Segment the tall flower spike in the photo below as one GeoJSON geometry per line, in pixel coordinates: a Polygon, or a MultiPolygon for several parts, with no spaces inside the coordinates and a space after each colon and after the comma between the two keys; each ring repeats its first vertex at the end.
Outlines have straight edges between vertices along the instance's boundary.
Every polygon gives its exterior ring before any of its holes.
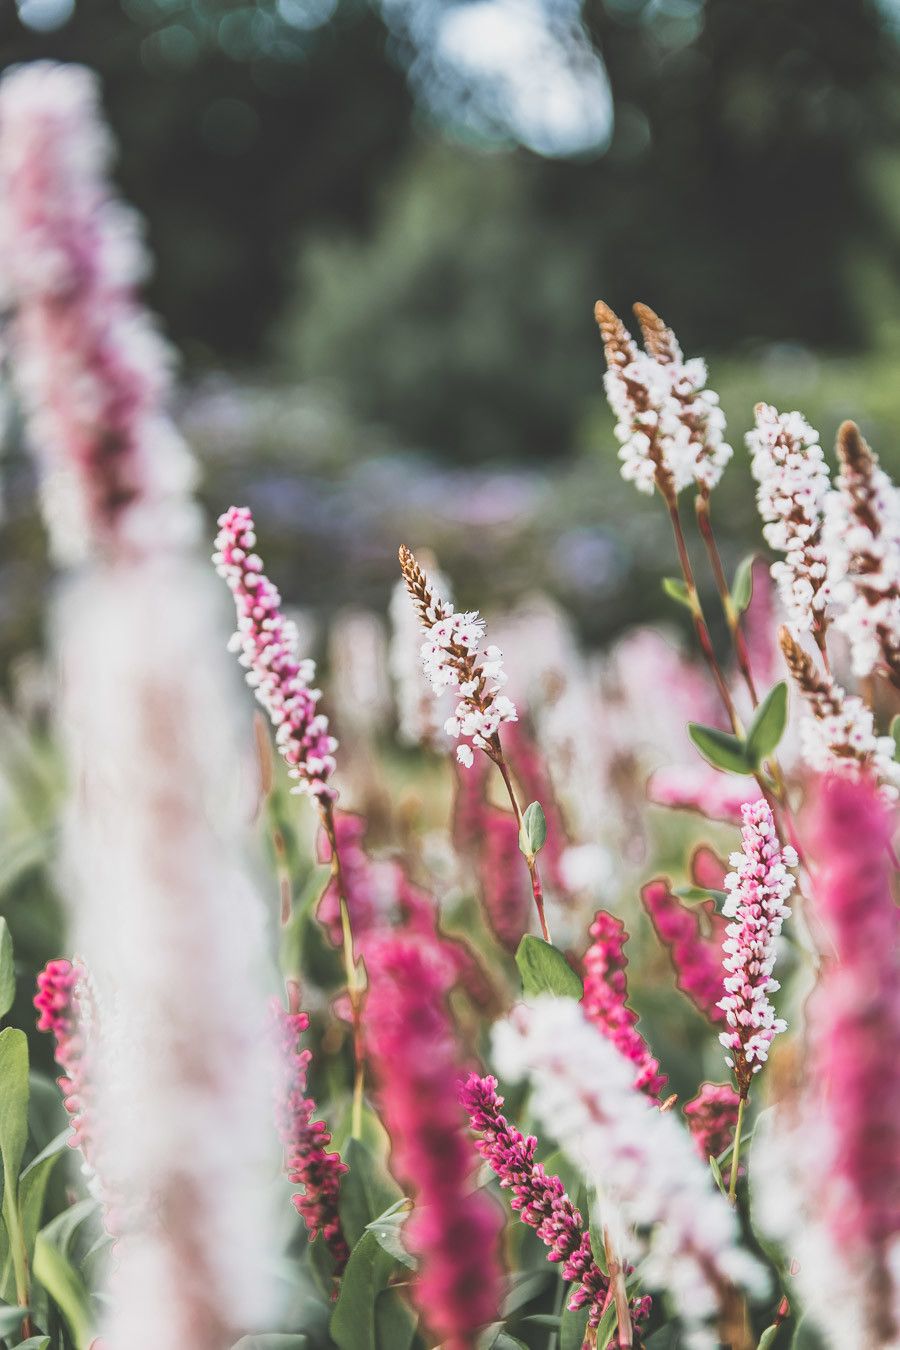
{"type": "Polygon", "coordinates": [[[400,1180],[413,1192],[417,1205],[406,1229],[410,1246],[421,1260],[413,1295],[430,1329],[449,1350],[474,1350],[479,1328],[497,1319],[501,1293],[496,1251],[501,1216],[490,1197],[470,1187],[471,1147],[464,1133],[465,1117],[457,1097],[459,1054],[445,995],[444,974],[416,938],[397,936],[382,943],[367,1006],[367,1044],[380,1081],[383,1117],[392,1141],[392,1163],[400,1180]]]}
{"type": "Polygon", "coordinates": [[[408,548],[402,545],[399,552],[402,574],[410,595],[417,609],[426,639],[421,648],[422,663],[436,696],[448,689],[459,698],[454,712],[444,725],[447,734],[457,740],[464,739],[457,749],[457,760],[469,768],[474,760],[472,747],[479,748],[495,759],[497,734],[502,723],[517,721],[517,712],[514,703],[500,692],[506,681],[500,648],[488,646],[482,654],[480,648],[485,635],[485,623],[477,612],[457,613],[452,606],[435,595],[433,586],[408,548]]]}
{"type": "Polygon", "coordinates": [[[293,1197],[294,1206],[305,1221],[311,1242],[320,1233],[335,1262],[335,1274],[341,1274],[349,1257],[349,1249],[341,1226],[338,1205],[342,1175],[349,1170],[336,1152],[328,1151],[331,1137],[323,1122],[314,1119],[315,1103],[307,1094],[307,1079],[311,1052],[299,1046],[300,1038],[309,1025],[308,1015],[301,1011],[286,1011],[277,999],[272,1000],[272,1020],[280,1062],[276,1098],[276,1123],[285,1154],[285,1167],[289,1180],[303,1189],[293,1197]]]}
{"type": "Polygon", "coordinates": [[[812,770],[853,776],[870,771],[878,779],[885,798],[896,799],[900,794],[900,766],[894,760],[895,745],[892,736],[877,736],[873,714],[861,698],[846,693],[830,674],[819,672],[812,658],[799,644],[785,627],[779,633],[780,644],[792,677],[806,700],[811,714],[801,723],[801,745],[804,759],[812,770]]]}
{"type": "Polygon", "coordinates": [[[679,427],[669,400],[670,376],[660,363],[639,349],[618,316],[603,301],[597,301],[594,313],[602,338],[607,364],[604,385],[608,401],[616,418],[615,435],[620,444],[619,457],[622,463],[622,478],[633,483],[639,491],[650,494],[657,488],[668,502],[690,483],[692,476],[682,456],[677,454],[674,437],[679,427]]]}
{"type": "Polygon", "coordinates": [[[72,1134],[68,1142],[71,1147],[80,1149],[84,1160],[84,1171],[89,1178],[93,1178],[90,1111],[85,1029],[82,1007],[84,971],[82,967],[65,959],[51,960],[37,976],[37,993],[33,1001],[40,1015],[37,1024],[39,1030],[51,1033],[54,1039],[54,1058],[64,1074],[58,1081],[65,1108],[71,1119],[72,1134]]]}
{"type": "Polygon", "coordinates": [[[798,411],[780,415],[773,406],[761,403],[755,407],[755,429],[747,434],[746,443],[752,456],[751,470],[759,486],[756,499],[764,525],[763,534],[770,546],[785,555],[784,560],[773,564],[771,570],[792,628],[797,633],[811,632],[821,646],[828,620],[827,608],[831,593],[828,575],[828,559],[822,536],[825,505],[830,489],[827,464],[817,434],[798,411]]]}
{"type": "Polygon", "coordinates": [[[500,1074],[511,1080],[529,1079],[532,1109],[598,1193],[602,1224],[615,1220],[623,1227],[627,1260],[642,1258],[641,1277],[648,1288],[668,1290],[686,1329],[686,1343],[698,1350],[711,1350],[718,1343],[709,1324],[721,1312],[733,1284],[764,1293],[767,1281],[755,1259],[741,1249],[736,1214],[714,1187],[710,1171],[697,1156],[692,1141],[673,1112],[661,1112],[634,1085],[633,1065],[586,1019],[582,1008],[574,1000],[544,996],[520,1006],[493,1031],[494,1056],[500,1074]]]}
{"type": "Polygon", "coordinates": [[[584,993],[582,1003],[586,1017],[636,1066],[635,1087],[645,1091],[651,1099],[658,1099],[665,1087],[668,1078],[659,1072],[659,1064],[636,1027],[638,1016],[628,1005],[627,967],[628,961],[623,949],[628,937],[623,921],[601,908],[597,913],[589,931],[592,941],[583,958],[584,993]]]}
{"type": "Polygon", "coordinates": [[[147,270],[137,217],[118,200],[107,177],[114,147],[103,121],[98,78],[83,66],[36,62],[9,70],[0,88],[0,294],[7,313],[11,365],[25,413],[28,436],[41,463],[44,505],[55,553],[66,562],[95,551],[146,555],[195,537],[200,517],[187,494],[195,476],[193,461],[167,415],[173,357],[136,297],[147,270]]]}
{"type": "MultiPolygon", "coordinates": [[[[421,630],[418,607],[410,596],[405,579],[401,577],[392,591],[389,607],[391,626],[389,657],[390,672],[394,687],[399,735],[405,744],[438,747],[443,738],[443,724],[450,710],[449,699],[435,699],[422,680],[421,657],[421,630]]],[[[431,570],[431,581],[438,592],[450,599],[449,588],[443,576],[436,570],[431,570]]]]}
{"type": "Polygon", "coordinates": [[[664,369],[669,381],[670,414],[675,426],[672,431],[674,445],[667,453],[675,463],[683,463],[689,466],[694,480],[701,492],[707,494],[715,488],[733,455],[733,449],[724,439],[726,422],[716,393],[707,388],[707,366],[701,358],[685,359],[674,333],[653,310],[643,304],[635,304],[634,311],[641,328],[647,353],[664,369]]]}
{"type": "Polygon", "coordinates": [[[824,541],[829,560],[829,572],[834,599],[841,609],[834,623],[849,639],[854,674],[863,678],[882,664],[894,684],[900,686],[900,494],[853,422],[844,422],[838,432],[837,449],[842,469],[836,480],[836,489],[826,499],[824,541]]]}
{"type": "MultiPolygon", "coordinates": [[[[525,1137],[501,1114],[505,1099],[497,1093],[497,1081],[493,1076],[481,1077],[473,1072],[461,1090],[461,1101],[469,1116],[473,1131],[481,1136],[475,1147],[499,1179],[501,1187],[509,1190],[511,1207],[549,1249],[548,1261],[561,1263],[562,1280],[579,1284],[567,1303],[570,1311],[589,1306],[588,1325],[597,1328],[609,1298],[609,1279],[594,1259],[590,1236],[579,1211],[571,1201],[560,1178],[547,1172],[535,1159],[537,1141],[534,1136],[525,1137]]],[[[650,1298],[634,1299],[631,1306],[632,1321],[639,1326],[649,1313],[650,1298]]]]}
{"type": "Polygon", "coordinates": [[[329,782],[336,766],[334,756],[338,741],[330,735],[327,717],[317,710],[322,691],[314,687],[315,663],[298,655],[296,627],[282,615],[280,593],[264,574],[262,561],[254,551],[256,539],[253,517],[247,507],[232,507],[220,517],[213,562],[233,594],[239,626],[232,640],[232,649],[238,651],[241,664],[247,668],[246,680],[274,724],[277,746],[298,786],[292,790],[325,802],[337,799],[336,789],[329,782]]]}
{"type": "Polygon", "coordinates": [[[775,945],[785,919],[791,912],[786,903],[796,882],[787,869],[797,865],[797,855],[791,846],[781,846],[769,804],[763,800],[743,807],[742,850],[731,855],[733,870],[725,879],[728,894],[722,913],[730,920],[724,945],[725,994],[719,1004],[726,1016],[727,1030],[720,1033],[720,1041],[728,1052],[726,1063],[733,1069],[741,1098],[746,1098],[753,1075],[761,1069],[775,1035],[785,1029],[786,1023],[776,1016],[769,995],[781,986],[772,976],[775,960],[775,945]]]}

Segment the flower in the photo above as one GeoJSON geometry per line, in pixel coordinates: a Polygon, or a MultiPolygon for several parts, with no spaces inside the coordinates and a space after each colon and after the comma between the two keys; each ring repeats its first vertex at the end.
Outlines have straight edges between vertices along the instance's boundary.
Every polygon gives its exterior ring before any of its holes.
{"type": "MultiPolygon", "coordinates": [[[[444,735],[443,725],[451,711],[449,696],[434,697],[422,682],[421,641],[421,627],[416,607],[408,591],[405,579],[401,577],[392,591],[389,607],[391,630],[389,665],[395,692],[399,737],[405,744],[439,746],[444,735]]],[[[432,567],[430,574],[432,583],[438,593],[450,599],[449,586],[442,574],[432,567]]]]}
{"type": "Polygon", "coordinates": [[[293,1204],[305,1221],[311,1242],[320,1233],[335,1262],[335,1274],[341,1274],[349,1257],[349,1249],[341,1225],[338,1203],[342,1175],[349,1170],[338,1154],[328,1150],[331,1137],[323,1122],[314,1120],[315,1102],[306,1095],[310,1050],[300,1048],[299,1039],[310,1024],[306,1012],[285,1010],[278,999],[272,999],[271,1010],[280,1068],[276,1096],[276,1123],[285,1154],[285,1167],[289,1180],[304,1189],[293,1196],[293,1204]]]}
{"type": "Polygon", "coordinates": [[[253,518],[248,508],[232,507],[220,517],[213,562],[233,594],[239,623],[230,648],[240,653],[239,662],[247,668],[246,679],[275,726],[276,744],[298,786],[292,790],[324,802],[336,800],[337,792],[328,782],[336,766],[334,755],[338,743],[329,731],[328,718],[317,710],[322,691],[314,687],[315,663],[298,655],[296,627],[282,615],[280,593],[264,574],[261,558],[252,551],[256,542],[253,518]]]}
{"type": "Polygon", "coordinates": [[[55,1040],[54,1058],[65,1075],[58,1080],[65,1108],[71,1118],[72,1130],[69,1145],[81,1151],[85,1161],[84,1171],[89,1178],[94,1176],[91,1164],[91,1114],[89,1102],[85,1029],[82,1025],[83,1017],[85,972],[83,967],[66,959],[50,960],[37,977],[37,993],[33,1001],[40,1014],[37,1023],[38,1030],[51,1033],[55,1040]]]}
{"type": "MultiPolygon", "coordinates": [[[[547,1172],[542,1164],[535,1162],[537,1139],[533,1136],[524,1137],[502,1114],[504,1099],[497,1092],[497,1080],[491,1075],[484,1077],[471,1073],[460,1094],[462,1104],[469,1115],[472,1130],[482,1136],[476,1143],[477,1150],[498,1177],[502,1187],[511,1191],[510,1206],[549,1249],[548,1261],[561,1263],[562,1280],[580,1285],[568,1300],[570,1311],[589,1304],[589,1326],[597,1327],[609,1297],[609,1280],[593,1258],[590,1236],[579,1211],[571,1201],[560,1178],[547,1172]]],[[[632,1319],[639,1324],[647,1317],[650,1307],[649,1297],[632,1301],[632,1319]]]]}
{"type": "Polygon", "coordinates": [[[583,1008],[586,1016],[638,1069],[635,1086],[657,1100],[665,1087],[668,1078],[659,1072],[659,1065],[636,1027],[638,1016],[628,1005],[627,958],[624,954],[624,945],[628,938],[623,921],[603,909],[597,912],[589,931],[592,941],[582,960],[584,985],[583,1008]]]}
{"type": "Polygon", "coordinates": [[[793,631],[823,634],[827,621],[826,610],[831,596],[827,552],[822,538],[825,504],[830,490],[828,469],[818,436],[798,411],[780,415],[774,407],[760,402],[755,409],[756,428],[747,434],[746,442],[752,456],[751,469],[758,484],[757,505],[764,522],[763,535],[771,547],[785,554],[784,560],[774,563],[771,570],[793,631]]]}
{"type": "Polygon", "coordinates": [[[616,419],[614,434],[620,443],[619,458],[622,463],[622,477],[644,493],[651,495],[656,487],[666,499],[673,499],[694,477],[677,436],[683,431],[671,399],[671,377],[665,367],[639,349],[617,315],[599,300],[595,307],[595,317],[601,332],[607,363],[604,385],[608,401],[616,419]]]}
{"type": "Polygon", "coordinates": [[[861,677],[869,676],[878,664],[885,665],[894,683],[900,683],[900,494],[853,422],[844,422],[839,430],[837,444],[842,469],[836,480],[836,489],[827,496],[823,540],[829,560],[829,576],[834,600],[841,609],[834,623],[849,639],[854,674],[861,677]]]}
{"type": "MultiPolygon", "coordinates": [[[[733,1143],[738,1118],[739,1096],[730,1084],[704,1082],[693,1099],[684,1104],[683,1111],[700,1157],[706,1162],[710,1157],[717,1158],[733,1143]]],[[[730,1164],[723,1169],[723,1179],[727,1185],[730,1178],[730,1164]]]]}
{"type": "Polygon", "coordinates": [[[713,901],[690,906],[675,895],[666,879],[658,878],[646,884],[641,891],[641,899],[660,940],[666,947],[676,974],[678,987],[707,1019],[714,1023],[724,1022],[724,1014],[719,1005],[723,990],[722,959],[722,943],[724,939],[724,921],[717,915],[713,901]],[[706,919],[713,929],[711,937],[702,936],[701,918],[706,919]]]}
{"type": "Polygon", "coordinates": [[[517,721],[516,707],[511,700],[500,692],[507,679],[502,666],[502,652],[495,646],[488,646],[482,654],[480,648],[485,635],[485,623],[477,612],[456,613],[450,604],[436,597],[431,583],[419,566],[410,550],[403,546],[399,552],[404,581],[418,611],[422,629],[427,639],[421,646],[422,663],[435,695],[450,691],[459,696],[454,713],[445,723],[445,732],[454,739],[466,738],[457,748],[457,760],[465,767],[470,767],[474,761],[472,746],[492,754],[501,723],[517,721]]]}
{"type": "Polygon", "coordinates": [[[642,1258],[641,1275],[647,1287],[668,1290],[692,1347],[714,1347],[718,1342],[707,1324],[720,1311],[726,1286],[734,1283],[755,1292],[764,1292],[767,1278],[755,1259],[740,1249],[737,1215],[714,1187],[709,1169],[701,1163],[688,1135],[672,1112],[661,1112],[634,1085],[634,1066],[588,1021],[583,1008],[572,1000],[545,995],[518,1007],[494,1029],[493,1050],[499,1073],[513,1081],[528,1077],[533,1111],[581,1171],[589,1185],[597,1186],[602,1223],[620,1225],[627,1259],[642,1258]]]}
{"type": "Polygon", "coordinates": [[[64,561],[76,561],[91,553],[146,554],[195,538],[200,517],[188,494],[195,480],[194,462],[167,415],[173,357],[135,295],[147,269],[136,217],[117,199],[107,178],[113,145],[103,122],[97,76],[82,66],[42,61],[12,68],[0,85],[0,295],[11,316],[8,331],[12,370],[24,409],[29,439],[42,466],[44,506],[54,551],[64,561]]]}
{"type": "Polygon", "coordinates": [[[784,626],[779,633],[781,646],[792,677],[806,699],[811,715],[803,720],[800,730],[802,755],[809,767],[817,772],[835,772],[849,777],[870,771],[877,777],[886,800],[895,800],[900,794],[900,766],[894,760],[895,745],[892,736],[877,736],[873,714],[860,697],[848,695],[829,673],[820,672],[809,654],[803,650],[784,626]]]}
{"type": "Polygon", "coordinates": [[[397,936],[380,944],[377,976],[369,991],[366,1022],[367,1047],[379,1081],[383,1116],[392,1140],[392,1162],[398,1177],[415,1194],[416,1208],[405,1229],[411,1250],[419,1257],[420,1267],[414,1283],[414,1298],[432,1332],[451,1350],[473,1350],[478,1329],[497,1318],[501,1292],[496,1250],[500,1216],[494,1203],[484,1193],[470,1188],[471,1149],[464,1132],[465,1118],[456,1093],[461,1075],[456,1041],[445,997],[443,974],[415,938],[397,936]]]}
{"type": "Polygon", "coordinates": [[[635,304],[634,309],[641,328],[647,353],[664,371],[669,381],[665,424],[673,421],[672,443],[664,453],[669,461],[689,466],[694,480],[701,492],[708,494],[718,483],[726,466],[733,456],[733,449],[724,439],[726,420],[719,403],[719,394],[706,388],[708,367],[701,358],[684,359],[680,346],[672,330],[647,305],[635,304]]]}
{"type": "Polygon", "coordinates": [[[792,913],[786,903],[796,882],[787,869],[797,865],[797,856],[792,846],[781,846],[770,806],[764,799],[743,807],[742,850],[731,855],[733,871],[724,878],[728,896],[721,912],[730,920],[723,946],[726,994],[719,1002],[729,1029],[720,1033],[719,1040],[729,1052],[725,1062],[734,1070],[741,1096],[746,1098],[752,1076],[760,1071],[775,1035],[787,1028],[784,1020],[777,1017],[768,996],[781,986],[772,976],[775,960],[775,942],[781,932],[784,919],[792,913]]]}

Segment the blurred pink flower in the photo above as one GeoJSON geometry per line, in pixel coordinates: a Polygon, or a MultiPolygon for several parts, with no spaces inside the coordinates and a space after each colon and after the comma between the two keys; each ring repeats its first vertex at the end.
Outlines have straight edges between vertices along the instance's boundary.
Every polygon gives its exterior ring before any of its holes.
{"type": "Polygon", "coordinates": [[[725,1019],[724,1011],[718,1005],[724,991],[722,960],[722,945],[725,934],[725,921],[717,914],[712,900],[690,905],[674,894],[667,879],[657,878],[646,884],[641,891],[641,899],[660,940],[667,949],[675,972],[678,987],[711,1023],[722,1023],[725,1019]],[[712,928],[711,937],[704,936],[701,923],[703,917],[712,928]]]}
{"type": "Polygon", "coordinates": [[[604,910],[599,910],[590,928],[591,943],[582,959],[584,990],[582,1005],[586,1016],[638,1069],[635,1086],[657,1100],[667,1084],[667,1077],[659,1072],[659,1064],[636,1028],[639,1016],[628,1006],[627,963],[623,948],[628,936],[623,921],[604,910]]]}

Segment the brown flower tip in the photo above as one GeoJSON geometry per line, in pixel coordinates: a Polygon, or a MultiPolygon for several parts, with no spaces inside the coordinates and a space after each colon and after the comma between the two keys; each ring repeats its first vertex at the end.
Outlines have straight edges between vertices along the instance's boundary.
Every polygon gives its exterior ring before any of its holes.
{"type": "Polygon", "coordinates": [[[846,471],[857,476],[866,478],[870,476],[875,463],[875,456],[855,423],[849,420],[842,423],[837,433],[837,453],[846,471]]]}
{"type": "Polygon", "coordinates": [[[433,605],[433,598],[428,580],[412,552],[406,545],[401,545],[398,551],[402,574],[409,593],[419,612],[422,622],[428,625],[427,611],[433,605]]]}
{"type": "Polygon", "coordinates": [[[597,301],[594,308],[594,316],[599,328],[604,345],[607,361],[611,365],[628,365],[637,355],[634,342],[625,326],[612,309],[602,301],[597,301]]]}
{"type": "Polygon", "coordinates": [[[639,301],[633,307],[634,312],[640,326],[646,350],[656,360],[663,364],[672,364],[679,355],[678,345],[673,332],[653,309],[639,301]]]}

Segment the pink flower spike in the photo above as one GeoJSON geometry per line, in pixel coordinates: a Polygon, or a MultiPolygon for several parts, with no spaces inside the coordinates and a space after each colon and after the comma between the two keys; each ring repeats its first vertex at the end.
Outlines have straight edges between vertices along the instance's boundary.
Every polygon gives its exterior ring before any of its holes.
{"type": "Polygon", "coordinates": [[[586,1017],[638,1068],[635,1085],[653,1099],[659,1098],[668,1081],[636,1027],[638,1016],[628,1005],[627,964],[624,948],[628,935],[621,920],[601,909],[597,913],[589,931],[592,941],[583,958],[584,994],[582,1003],[586,1017]]]}
{"type": "Polygon", "coordinates": [[[238,628],[232,639],[232,649],[240,653],[239,661],[247,670],[246,679],[275,726],[276,744],[298,786],[292,790],[322,801],[336,800],[337,792],[328,782],[336,767],[334,755],[338,743],[329,731],[328,718],[317,710],[322,691],[314,687],[315,663],[298,655],[296,628],[281,612],[281,595],[264,573],[261,559],[253,551],[256,541],[254,522],[248,507],[232,507],[220,517],[213,562],[232,592],[237,612],[238,628]]]}
{"type": "Polygon", "coordinates": [[[717,913],[712,901],[689,905],[673,893],[670,882],[662,877],[645,884],[641,891],[641,899],[659,939],[667,949],[675,971],[678,988],[711,1023],[724,1023],[725,1015],[719,1004],[724,989],[722,965],[722,945],[725,935],[725,923],[717,913]],[[712,928],[712,936],[704,937],[701,925],[702,917],[706,918],[712,928]]]}
{"type": "Polygon", "coordinates": [[[407,1226],[409,1245],[421,1260],[413,1297],[434,1334],[448,1350],[474,1350],[479,1328],[497,1319],[502,1290],[496,1245],[502,1217],[496,1204],[481,1191],[471,1189],[471,1147],[465,1133],[465,1118],[456,1093],[460,1077],[459,1054],[445,995],[443,971],[417,939],[397,935],[380,945],[378,969],[368,994],[366,1026],[368,1050],[380,1084],[383,1117],[392,1139],[392,1161],[398,1178],[412,1193],[417,1204],[407,1226]]]}
{"type": "Polygon", "coordinates": [[[341,1227],[338,1208],[341,1177],[348,1170],[338,1154],[328,1150],[331,1137],[323,1122],[314,1119],[316,1109],[314,1101],[306,1095],[310,1050],[300,1048],[299,1039],[309,1026],[309,1016],[303,1011],[286,1011],[277,999],[272,999],[272,1018],[279,1058],[280,1073],[276,1098],[276,1123],[285,1153],[285,1170],[291,1182],[303,1188],[293,1196],[294,1206],[305,1221],[311,1242],[320,1233],[335,1262],[335,1274],[341,1274],[349,1257],[349,1249],[341,1227]]]}
{"type": "Polygon", "coordinates": [[[71,1147],[80,1149],[88,1165],[91,1148],[85,1065],[85,1044],[81,1026],[80,989],[85,976],[82,967],[64,958],[50,961],[37,976],[37,993],[33,1002],[40,1015],[37,1022],[37,1029],[52,1034],[55,1042],[54,1058],[64,1074],[58,1081],[66,1110],[71,1117],[72,1133],[69,1143],[71,1147]]]}
{"type": "Polygon", "coordinates": [[[775,943],[790,912],[786,902],[796,882],[787,869],[797,865],[797,855],[791,846],[781,847],[770,806],[763,800],[743,808],[742,850],[731,855],[734,870],[725,878],[728,895],[722,913],[730,920],[724,945],[725,994],[718,1006],[724,1011],[728,1029],[718,1037],[728,1052],[725,1062],[733,1069],[741,1096],[746,1098],[753,1075],[760,1071],[775,1035],[786,1029],[786,1022],[776,1016],[768,995],[780,987],[772,976],[775,960],[775,943]]]}

